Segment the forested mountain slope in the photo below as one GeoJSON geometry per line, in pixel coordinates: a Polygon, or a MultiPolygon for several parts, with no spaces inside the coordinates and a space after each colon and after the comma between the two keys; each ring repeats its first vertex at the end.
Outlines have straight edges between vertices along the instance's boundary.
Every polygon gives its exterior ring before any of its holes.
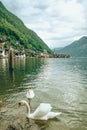
{"type": "Polygon", "coordinates": [[[21,20],[16,16],[7,10],[2,3],[1,1],[0,4],[0,41],[2,38],[7,40],[9,44],[16,48],[19,46],[15,44],[17,43],[16,42],[23,46],[24,48],[29,49],[36,51],[36,50],[39,51],[43,52],[45,48],[45,51],[46,49],[48,53],[49,53],[53,52],[51,50],[39,36],[33,31],[27,28],[21,20]]]}

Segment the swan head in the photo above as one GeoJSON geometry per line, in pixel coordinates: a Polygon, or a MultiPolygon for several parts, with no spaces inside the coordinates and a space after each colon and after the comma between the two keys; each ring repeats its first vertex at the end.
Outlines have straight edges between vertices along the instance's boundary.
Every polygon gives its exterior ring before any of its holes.
{"type": "Polygon", "coordinates": [[[23,100],[22,100],[20,101],[19,101],[18,105],[19,107],[25,105],[23,104],[28,104],[27,101],[23,100]]]}
{"type": "Polygon", "coordinates": [[[30,86],[29,85],[28,90],[31,90],[33,88],[30,86]]]}
{"type": "Polygon", "coordinates": [[[27,101],[23,100],[21,100],[20,102],[19,100],[18,107],[25,105],[26,105],[27,110],[27,114],[30,114],[30,107],[27,101]]]}
{"type": "Polygon", "coordinates": [[[21,107],[24,103],[23,102],[25,101],[22,100],[18,102],[18,107],[21,107]]]}

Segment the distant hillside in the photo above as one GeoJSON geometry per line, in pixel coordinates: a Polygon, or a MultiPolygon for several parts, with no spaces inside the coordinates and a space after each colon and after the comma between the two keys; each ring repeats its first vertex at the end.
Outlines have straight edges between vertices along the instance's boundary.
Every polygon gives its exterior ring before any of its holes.
{"type": "Polygon", "coordinates": [[[60,50],[64,48],[62,47],[58,47],[60,48],[53,48],[52,51],[56,53],[60,50]]]}
{"type": "Polygon", "coordinates": [[[43,52],[45,48],[45,51],[46,49],[48,53],[51,53],[52,52],[50,48],[45,44],[43,40],[41,40],[41,38],[33,31],[27,28],[21,20],[16,16],[7,10],[2,3],[1,1],[0,4],[0,40],[2,39],[6,39],[10,45],[11,45],[16,48],[19,46],[15,44],[17,43],[21,43],[19,44],[21,45],[25,48],[27,49],[31,49],[36,51],[37,50],[43,52]]]}
{"type": "Polygon", "coordinates": [[[57,53],[68,54],[73,57],[87,57],[87,36],[85,36],[79,39],[80,40],[75,41],[71,44],[67,46],[62,49],[57,51],[57,53]]]}

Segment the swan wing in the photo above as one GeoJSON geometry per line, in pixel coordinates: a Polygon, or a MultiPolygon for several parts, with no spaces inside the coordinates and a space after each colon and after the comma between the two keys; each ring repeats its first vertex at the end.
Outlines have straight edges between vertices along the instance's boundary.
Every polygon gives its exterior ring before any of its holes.
{"type": "Polygon", "coordinates": [[[44,116],[35,116],[31,114],[30,117],[31,118],[33,119],[46,120],[54,118],[60,115],[62,113],[60,112],[50,112],[48,113],[44,116]]]}
{"type": "Polygon", "coordinates": [[[50,104],[48,103],[41,103],[38,107],[33,114],[34,118],[38,118],[38,119],[46,115],[50,112],[52,108],[50,104]]]}
{"type": "Polygon", "coordinates": [[[51,119],[56,117],[57,116],[61,115],[61,112],[49,112],[46,116],[47,119],[51,119]]]}
{"type": "Polygon", "coordinates": [[[27,91],[26,96],[28,99],[29,97],[29,93],[27,91]]]}

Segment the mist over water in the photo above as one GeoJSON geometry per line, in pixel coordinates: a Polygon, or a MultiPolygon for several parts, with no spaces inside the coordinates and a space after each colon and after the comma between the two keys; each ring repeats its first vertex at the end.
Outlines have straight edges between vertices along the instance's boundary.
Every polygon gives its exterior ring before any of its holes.
{"type": "Polygon", "coordinates": [[[77,58],[61,59],[57,58],[53,59],[51,58],[43,59],[28,58],[24,59],[14,59],[14,71],[10,73],[9,74],[8,65],[8,60],[6,59],[0,59],[0,112],[1,113],[0,118],[0,130],[4,130],[5,128],[5,124],[7,127],[9,123],[18,119],[18,121],[26,118],[26,109],[25,107],[21,107],[21,109],[18,109],[18,102],[23,99],[27,100],[28,101],[26,98],[26,92],[28,88],[28,85],[32,87],[35,93],[35,98],[32,100],[31,105],[32,109],[31,111],[33,112],[41,102],[46,102],[51,104],[53,108],[52,111],[58,112],[62,112],[62,114],[57,118],[58,120],[53,119],[53,120],[47,122],[47,127],[44,128],[44,130],[58,130],[58,128],[62,130],[87,130],[87,58],[77,58]]]}

